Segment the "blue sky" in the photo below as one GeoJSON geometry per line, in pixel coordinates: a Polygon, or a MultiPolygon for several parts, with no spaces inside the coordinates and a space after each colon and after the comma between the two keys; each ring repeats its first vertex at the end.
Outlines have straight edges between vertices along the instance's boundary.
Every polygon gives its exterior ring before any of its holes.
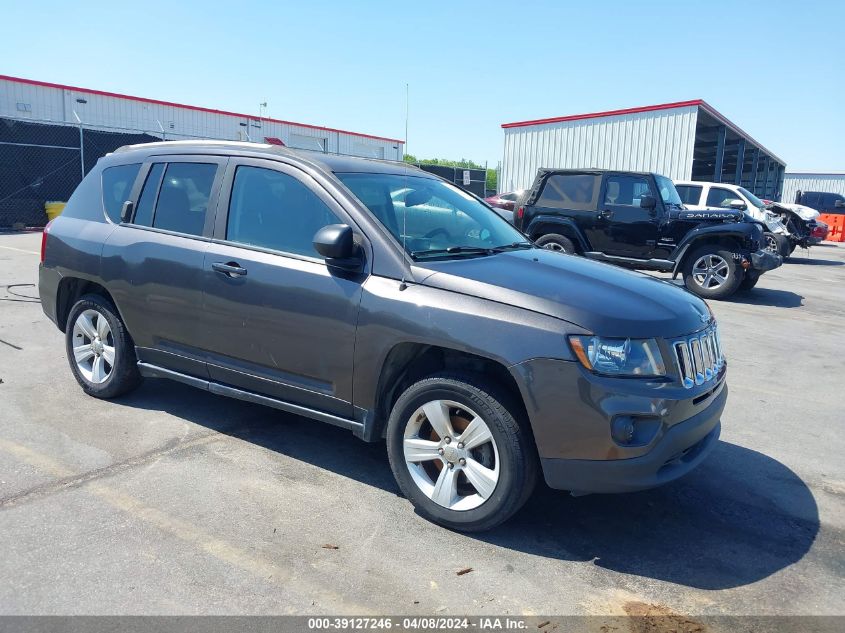
{"type": "Polygon", "coordinates": [[[789,170],[845,170],[845,1],[635,2],[438,1],[280,2],[186,2],[102,3],[40,0],[36,10],[25,3],[6,4],[0,41],[0,73],[241,112],[258,112],[258,103],[267,100],[269,116],[399,138],[405,134],[405,83],[410,85],[409,152],[422,157],[468,158],[494,166],[502,155],[504,122],[703,98],[785,161],[789,170]]]}

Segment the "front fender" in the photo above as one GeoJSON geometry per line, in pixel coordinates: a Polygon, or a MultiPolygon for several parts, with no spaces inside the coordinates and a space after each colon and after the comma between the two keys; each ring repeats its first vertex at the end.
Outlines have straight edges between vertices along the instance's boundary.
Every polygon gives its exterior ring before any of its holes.
{"type": "Polygon", "coordinates": [[[712,241],[719,238],[729,239],[737,241],[744,245],[749,240],[755,239],[759,240],[762,236],[763,230],[761,226],[755,223],[742,222],[744,223],[719,224],[709,225],[696,228],[688,232],[674,250],[670,258],[675,262],[672,273],[673,279],[677,276],[683,264],[685,258],[695,246],[706,241],[712,241]]]}

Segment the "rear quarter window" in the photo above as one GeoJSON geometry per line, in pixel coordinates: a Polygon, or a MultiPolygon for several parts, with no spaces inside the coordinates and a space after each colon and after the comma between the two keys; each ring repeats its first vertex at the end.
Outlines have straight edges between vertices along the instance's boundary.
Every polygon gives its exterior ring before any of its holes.
{"type": "Polygon", "coordinates": [[[120,216],[123,204],[127,201],[141,166],[140,163],[107,167],[102,174],[102,185],[103,203],[106,214],[113,223],[120,223],[120,216]]]}
{"type": "Polygon", "coordinates": [[[577,210],[596,210],[601,180],[600,176],[588,174],[553,174],[547,178],[537,202],[537,206],[577,210]]]}

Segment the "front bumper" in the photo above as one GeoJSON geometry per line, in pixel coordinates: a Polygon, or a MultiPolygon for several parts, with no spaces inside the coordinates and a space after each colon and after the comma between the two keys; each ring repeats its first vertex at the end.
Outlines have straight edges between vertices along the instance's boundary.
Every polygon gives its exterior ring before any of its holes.
{"type": "Polygon", "coordinates": [[[751,268],[756,271],[763,272],[772,270],[782,265],[783,259],[780,255],[764,250],[759,250],[750,254],[751,268]]]}
{"type": "Polygon", "coordinates": [[[719,395],[705,410],[686,421],[675,425],[668,430],[650,452],[640,457],[615,460],[592,460],[546,459],[541,460],[544,475],[549,487],[571,491],[575,494],[632,492],[660,486],[683,476],[698,466],[710,453],[719,437],[721,428],[720,417],[725,405],[727,390],[726,385],[719,395]]]}
{"type": "Polygon", "coordinates": [[[687,389],[674,382],[630,380],[597,376],[586,371],[577,362],[535,358],[510,368],[522,392],[540,458],[545,480],[550,487],[581,493],[605,493],[635,491],[661,485],[688,473],[705,459],[719,437],[721,416],[727,399],[726,366],[713,379],[687,389]],[[650,430],[630,444],[621,444],[613,438],[614,421],[621,417],[636,420],[650,430]]]}

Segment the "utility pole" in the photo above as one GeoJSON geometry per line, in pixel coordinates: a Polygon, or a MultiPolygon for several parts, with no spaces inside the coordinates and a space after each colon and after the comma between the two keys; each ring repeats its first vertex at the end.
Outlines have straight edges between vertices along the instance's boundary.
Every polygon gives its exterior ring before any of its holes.
{"type": "MultiPolygon", "coordinates": [[[[409,109],[409,85],[410,84],[406,83],[406,98],[405,119],[405,123],[404,154],[408,154],[408,131],[409,109]]],[[[404,156],[401,158],[404,159],[404,156]]]]}

